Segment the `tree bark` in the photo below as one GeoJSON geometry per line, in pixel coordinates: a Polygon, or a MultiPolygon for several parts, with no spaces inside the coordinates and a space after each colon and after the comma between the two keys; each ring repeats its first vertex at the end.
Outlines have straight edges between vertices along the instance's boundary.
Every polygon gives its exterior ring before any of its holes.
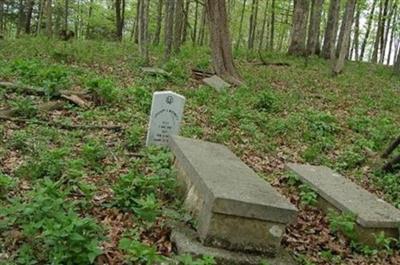
{"type": "Polygon", "coordinates": [[[231,43],[226,11],[225,0],[206,0],[205,5],[208,17],[209,26],[211,42],[210,40],[214,69],[217,75],[229,82],[237,85],[241,84],[240,78],[234,65],[231,43]]]}
{"type": "Polygon", "coordinates": [[[18,16],[17,31],[16,36],[19,37],[24,28],[25,21],[26,17],[25,15],[26,15],[24,11],[25,11],[24,1],[23,0],[19,0],[18,9],[18,16]]]}
{"type": "Polygon", "coordinates": [[[165,11],[166,9],[165,22],[164,35],[165,41],[164,39],[165,45],[164,56],[164,60],[168,60],[170,58],[172,50],[173,44],[174,23],[174,17],[175,1],[173,0],[166,0],[165,5],[166,3],[165,11]]]}
{"type": "Polygon", "coordinates": [[[269,0],[266,0],[265,3],[264,13],[263,15],[262,28],[260,34],[259,50],[260,51],[262,50],[264,42],[265,31],[267,22],[267,16],[268,12],[269,0]]]}
{"type": "Polygon", "coordinates": [[[322,12],[323,0],[312,0],[312,4],[309,27],[307,45],[307,54],[310,55],[314,55],[319,53],[320,51],[320,44],[319,40],[320,36],[320,28],[322,12]]]}
{"type": "Polygon", "coordinates": [[[274,46],[275,30],[275,0],[272,0],[271,5],[271,14],[270,31],[269,48],[272,52],[274,50],[274,46]]]}
{"type": "Polygon", "coordinates": [[[372,57],[372,59],[371,59],[373,63],[377,63],[378,61],[378,57],[380,45],[381,35],[383,34],[382,29],[383,4],[383,0],[381,0],[380,3],[380,9],[378,19],[377,32],[375,38],[374,47],[372,57]]]}
{"type": "Polygon", "coordinates": [[[351,30],[353,22],[354,13],[356,4],[356,0],[348,0],[346,4],[346,8],[343,20],[342,33],[342,42],[338,44],[339,54],[337,60],[334,62],[333,67],[333,71],[334,75],[340,74],[343,70],[344,65],[346,57],[348,53],[349,49],[351,30]]]}
{"type": "Polygon", "coordinates": [[[163,0],[159,0],[157,10],[157,20],[156,29],[153,42],[154,45],[158,45],[160,43],[160,39],[162,24],[163,8],[164,4],[163,0]]]}
{"type": "Polygon", "coordinates": [[[360,56],[360,60],[363,60],[364,58],[365,50],[367,45],[371,30],[373,19],[376,7],[377,1],[379,0],[374,0],[372,6],[368,19],[366,32],[365,35],[361,48],[360,56]]]}
{"type": "Polygon", "coordinates": [[[389,47],[387,62],[387,65],[390,65],[392,55],[393,47],[395,36],[397,21],[397,14],[398,10],[397,8],[397,4],[395,3],[393,8],[394,10],[392,22],[391,31],[389,47]]]}
{"type": "Polygon", "coordinates": [[[51,37],[53,32],[52,31],[52,0],[47,0],[46,3],[46,35],[49,37],[51,37]]]}
{"type": "Polygon", "coordinates": [[[398,45],[397,54],[397,58],[394,65],[394,69],[395,75],[396,73],[399,77],[400,75],[400,45],[398,45]]]}
{"type": "Polygon", "coordinates": [[[340,4],[340,0],[330,0],[327,23],[325,31],[324,41],[322,51],[322,57],[326,59],[332,59],[334,58],[336,38],[337,36],[339,18],[340,4]]]}
{"type": "Polygon", "coordinates": [[[115,4],[116,20],[116,39],[119,41],[121,41],[123,37],[123,33],[125,12],[125,0],[115,0],[115,4]]]}
{"type": "Polygon", "coordinates": [[[380,53],[380,57],[379,61],[382,65],[383,64],[385,57],[387,37],[387,32],[389,31],[389,27],[386,27],[386,24],[388,20],[390,25],[390,21],[388,16],[389,0],[385,0],[384,5],[383,15],[382,19],[381,28],[382,26],[381,33],[380,46],[381,48],[380,53]]]}
{"type": "Polygon", "coordinates": [[[306,43],[307,23],[309,10],[310,0],[296,0],[295,2],[294,9],[292,25],[291,40],[289,48],[289,54],[294,55],[299,55],[301,56],[306,54],[306,43]]]}
{"type": "Polygon", "coordinates": [[[247,0],[243,0],[243,3],[241,13],[239,28],[239,32],[237,41],[236,46],[236,50],[238,50],[239,49],[242,37],[243,24],[244,18],[244,14],[246,6],[246,4],[247,0]]]}
{"type": "Polygon", "coordinates": [[[251,8],[251,12],[249,24],[248,46],[248,49],[251,50],[254,48],[254,44],[256,32],[256,28],[258,12],[258,2],[257,0],[253,0],[252,3],[251,8]]]}
{"type": "Polygon", "coordinates": [[[139,28],[140,30],[138,43],[139,41],[139,50],[146,66],[149,62],[148,41],[149,41],[148,34],[148,24],[149,4],[149,0],[142,0],[140,5],[139,14],[139,28]]]}
{"type": "Polygon", "coordinates": [[[193,29],[192,36],[192,41],[194,46],[196,43],[197,37],[197,33],[198,17],[198,12],[199,2],[197,1],[195,1],[195,13],[193,29]]]}
{"type": "Polygon", "coordinates": [[[184,0],[176,0],[175,7],[174,24],[173,45],[173,49],[175,53],[179,53],[180,47],[182,43],[182,37],[184,22],[184,0]]]}
{"type": "Polygon", "coordinates": [[[25,19],[25,23],[24,30],[26,34],[30,34],[31,30],[31,25],[32,15],[34,4],[34,0],[27,0],[26,4],[25,19]]]}
{"type": "Polygon", "coordinates": [[[361,7],[358,2],[356,14],[355,21],[354,39],[353,42],[354,52],[356,62],[357,61],[359,61],[359,44],[360,26],[360,21],[361,7]]]}
{"type": "Polygon", "coordinates": [[[69,0],[63,0],[65,1],[64,12],[64,20],[63,31],[64,29],[66,33],[68,30],[68,23],[69,7],[69,0]]]}

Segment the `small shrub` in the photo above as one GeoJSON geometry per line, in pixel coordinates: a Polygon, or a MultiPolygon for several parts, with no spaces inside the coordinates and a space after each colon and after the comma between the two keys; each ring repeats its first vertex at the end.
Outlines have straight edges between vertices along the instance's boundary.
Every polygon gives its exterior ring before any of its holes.
{"type": "Polygon", "coordinates": [[[27,118],[32,118],[37,115],[38,111],[37,107],[34,105],[33,101],[27,98],[21,98],[11,102],[12,109],[15,113],[16,115],[27,118]]]}
{"type": "Polygon", "coordinates": [[[278,109],[279,99],[272,91],[264,91],[257,95],[257,99],[255,104],[254,105],[254,109],[261,112],[273,112],[277,110],[278,109]]]}
{"type": "Polygon", "coordinates": [[[133,125],[127,130],[126,137],[126,144],[129,149],[134,150],[138,149],[142,144],[142,137],[144,134],[144,129],[139,125],[133,125]]]}
{"type": "Polygon", "coordinates": [[[305,204],[306,205],[316,205],[318,196],[308,185],[307,185],[304,184],[299,186],[300,191],[300,195],[301,203],[305,204]]]}
{"type": "Polygon", "coordinates": [[[15,182],[10,176],[3,174],[0,170],[0,199],[6,195],[8,191],[14,187],[15,186],[15,182]]]}
{"type": "Polygon", "coordinates": [[[150,112],[152,97],[152,96],[149,90],[145,88],[141,87],[137,87],[132,90],[133,95],[135,104],[140,108],[138,109],[144,113],[145,113],[149,114],[150,112]]]}
{"type": "Polygon", "coordinates": [[[87,85],[89,89],[95,96],[95,98],[98,104],[105,104],[109,103],[110,104],[115,103],[118,99],[118,92],[114,85],[113,81],[112,81],[108,79],[104,79],[96,78],[98,79],[93,79],[87,82],[87,85]]]}
{"type": "Polygon", "coordinates": [[[89,139],[83,147],[81,153],[84,160],[87,166],[94,170],[99,171],[103,170],[102,169],[102,160],[106,158],[107,154],[107,150],[103,142],[100,141],[95,139],[89,139]]]}
{"type": "Polygon", "coordinates": [[[177,259],[181,265],[215,265],[217,264],[214,258],[214,257],[206,255],[201,257],[202,258],[193,258],[192,256],[188,255],[184,255],[177,257],[177,259]]]}
{"type": "Polygon", "coordinates": [[[151,265],[156,264],[163,261],[165,259],[160,255],[158,254],[156,248],[148,246],[138,241],[127,238],[122,238],[119,242],[119,248],[125,252],[127,259],[135,264],[140,264],[151,265]]]}
{"type": "Polygon", "coordinates": [[[333,210],[331,210],[328,214],[328,218],[330,223],[329,226],[330,228],[334,233],[339,232],[343,233],[345,236],[352,240],[356,240],[357,238],[355,227],[356,223],[355,224],[356,218],[353,214],[347,213],[343,213],[339,214],[333,210]]]}

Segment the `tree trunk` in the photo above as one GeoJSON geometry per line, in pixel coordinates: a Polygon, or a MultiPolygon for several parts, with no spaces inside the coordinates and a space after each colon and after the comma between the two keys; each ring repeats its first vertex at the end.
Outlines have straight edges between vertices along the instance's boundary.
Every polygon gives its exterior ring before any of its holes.
{"type": "Polygon", "coordinates": [[[242,33],[243,27],[244,16],[246,5],[247,0],[243,0],[243,3],[241,13],[239,28],[239,33],[236,45],[236,50],[238,50],[239,49],[242,37],[242,33]]]}
{"type": "Polygon", "coordinates": [[[165,10],[166,10],[165,22],[164,35],[165,40],[163,41],[165,42],[164,59],[167,60],[170,58],[172,50],[173,45],[174,21],[174,17],[175,1],[173,0],[166,0],[165,4],[166,4],[165,10]]]}
{"type": "Polygon", "coordinates": [[[53,32],[52,31],[52,0],[47,0],[46,9],[46,35],[49,37],[51,37],[53,32]]]}
{"type": "Polygon", "coordinates": [[[324,42],[322,50],[322,57],[326,59],[332,59],[334,58],[336,38],[337,36],[339,18],[340,4],[340,0],[330,0],[327,23],[325,31],[324,42]]]}
{"type": "Polygon", "coordinates": [[[270,31],[269,48],[272,52],[274,50],[274,46],[275,30],[275,0],[272,0],[271,11],[271,16],[270,31]]]}
{"type": "Polygon", "coordinates": [[[395,74],[399,75],[400,77],[400,45],[398,45],[397,56],[397,58],[394,65],[394,70],[395,74]]]}
{"type": "Polygon", "coordinates": [[[360,22],[361,6],[359,1],[357,5],[357,10],[355,19],[355,23],[354,38],[353,43],[355,59],[357,61],[359,61],[359,44],[360,26],[360,22]]]}
{"type": "Polygon", "coordinates": [[[345,14],[344,14],[342,30],[343,30],[342,35],[342,43],[339,43],[338,46],[339,51],[339,55],[333,66],[333,72],[335,75],[340,74],[343,70],[344,65],[346,57],[348,53],[349,49],[351,30],[353,22],[354,13],[356,4],[356,0],[348,0],[346,6],[345,14]]]}
{"type": "Polygon", "coordinates": [[[139,28],[140,30],[138,43],[139,41],[139,48],[141,55],[144,60],[144,64],[147,65],[149,62],[148,41],[149,41],[148,34],[148,24],[149,4],[149,0],[142,0],[140,5],[139,14],[139,28]]]}
{"type": "Polygon", "coordinates": [[[306,55],[306,43],[307,23],[310,3],[309,0],[296,0],[295,2],[294,9],[292,25],[291,40],[289,48],[289,54],[294,55],[306,55]]]}
{"type": "Polygon", "coordinates": [[[268,8],[269,4],[269,0],[266,0],[265,3],[264,13],[263,15],[262,28],[260,34],[259,50],[260,51],[261,51],[263,47],[263,43],[264,39],[266,26],[267,20],[268,8]]]}
{"type": "Polygon", "coordinates": [[[199,2],[197,1],[195,1],[195,13],[193,29],[192,38],[193,45],[197,44],[196,43],[197,37],[197,33],[198,17],[198,12],[199,2]]]}
{"type": "Polygon", "coordinates": [[[380,46],[380,42],[382,33],[382,25],[383,7],[383,0],[381,0],[380,4],[380,8],[378,20],[377,31],[375,38],[374,47],[372,57],[372,61],[373,63],[377,63],[378,61],[378,55],[380,46]]]}
{"type": "Polygon", "coordinates": [[[23,30],[25,22],[26,17],[25,14],[25,8],[23,0],[19,0],[18,9],[18,16],[17,31],[16,35],[18,38],[23,30]]]}
{"type": "Polygon", "coordinates": [[[64,12],[64,20],[63,31],[64,29],[66,33],[68,30],[68,23],[69,7],[69,0],[63,0],[65,1],[64,12]]]}
{"type": "Polygon", "coordinates": [[[115,4],[116,20],[116,39],[119,41],[121,41],[123,37],[124,20],[125,8],[125,0],[115,0],[115,4]]]}
{"type": "Polygon", "coordinates": [[[94,0],[90,0],[89,4],[88,19],[86,29],[86,39],[89,39],[91,34],[91,19],[92,15],[93,5],[94,0]]]}
{"type": "Polygon", "coordinates": [[[174,52],[177,53],[179,52],[181,44],[182,44],[182,38],[184,19],[184,0],[176,0],[175,8],[174,23],[173,45],[174,52]]]}
{"type": "Polygon", "coordinates": [[[374,14],[376,7],[377,1],[379,0],[374,0],[372,6],[368,19],[366,32],[365,35],[361,48],[360,56],[360,60],[363,60],[364,58],[365,51],[368,41],[371,30],[374,14]]]}
{"type": "MultiPolygon", "coordinates": [[[[397,8],[397,4],[395,3],[393,7],[394,11],[393,12],[393,17],[392,22],[390,39],[388,55],[387,61],[387,65],[390,65],[392,55],[393,47],[395,36],[397,21],[397,13],[398,9],[397,8]]],[[[396,59],[395,57],[394,61],[396,59]]]]}
{"type": "Polygon", "coordinates": [[[258,14],[258,2],[257,0],[253,0],[252,2],[250,19],[249,28],[248,45],[248,49],[251,50],[254,48],[254,44],[256,31],[257,18],[258,14]]]}
{"type": "Polygon", "coordinates": [[[160,43],[160,39],[162,24],[163,7],[164,5],[163,0],[159,0],[158,6],[157,9],[157,21],[155,34],[153,42],[154,45],[158,45],[160,43]]]}
{"type": "Polygon", "coordinates": [[[139,39],[139,30],[140,32],[139,25],[139,18],[140,8],[141,2],[144,0],[137,0],[136,9],[135,25],[134,28],[134,43],[137,43],[138,45],[139,39]]]}
{"type": "Polygon", "coordinates": [[[188,29],[190,27],[189,22],[189,18],[190,6],[191,2],[190,0],[186,0],[184,11],[184,20],[182,34],[182,44],[186,42],[187,39],[188,29]]]}
{"type": "Polygon", "coordinates": [[[384,4],[384,8],[381,26],[382,27],[381,31],[380,46],[381,48],[380,53],[380,57],[379,61],[382,65],[383,64],[385,56],[386,49],[387,33],[389,31],[389,27],[386,28],[386,23],[389,19],[388,16],[389,0],[385,0],[384,4]]]}
{"type": "Polygon", "coordinates": [[[308,34],[307,47],[307,54],[310,55],[314,55],[319,53],[320,51],[320,47],[319,49],[320,44],[319,40],[320,36],[320,28],[322,12],[323,0],[312,0],[312,5],[310,18],[310,22],[308,34]]]}
{"type": "Polygon", "coordinates": [[[25,21],[24,30],[26,34],[30,34],[31,30],[31,25],[32,15],[34,4],[34,0],[27,0],[26,5],[25,17],[25,21]]]}
{"type": "Polygon", "coordinates": [[[201,47],[204,43],[205,36],[206,24],[205,26],[206,22],[207,15],[206,12],[206,8],[204,5],[203,8],[201,22],[199,33],[199,38],[198,42],[201,47]]]}
{"type": "MultiPolygon", "coordinates": [[[[384,61],[386,53],[386,49],[388,44],[389,34],[391,26],[391,21],[392,23],[393,16],[395,9],[395,4],[397,3],[392,3],[392,0],[391,2],[390,9],[390,13],[387,15],[386,22],[385,32],[384,37],[382,54],[381,61],[382,65],[384,62],[384,61]]],[[[387,7],[389,10],[389,6],[387,7]]],[[[387,4],[389,5],[389,3],[387,4]]]]}
{"type": "Polygon", "coordinates": [[[205,0],[205,6],[207,11],[209,26],[211,40],[210,42],[211,46],[214,69],[217,75],[223,78],[229,82],[237,85],[241,84],[240,78],[234,65],[231,43],[226,11],[225,0],[205,0]]]}

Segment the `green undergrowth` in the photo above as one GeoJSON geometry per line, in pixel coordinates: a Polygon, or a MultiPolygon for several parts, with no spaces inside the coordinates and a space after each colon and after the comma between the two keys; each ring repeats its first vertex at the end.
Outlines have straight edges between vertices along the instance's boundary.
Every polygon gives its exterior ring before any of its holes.
{"type": "MultiPolygon", "coordinates": [[[[176,186],[171,153],[163,149],[146,148],[144,144],[153,91],[172,90],[185,96],[187,100],[181,132],[183,136],[201,139],[225,144],[247,163],[270,181],[283,174],[276,161],[295,161],[329,166],[360,183],[365,183],[384,192],[386,199],[399,207],[400,178],[397,173],[384,174],[378,170],[372,153],[379,154],[400,131],[400,81],[387,67],[362,63],[348,62],[343,74],[335,78],[331,76],[329,62],[314,57],[306,60],[281,54],[265,53],[262,58],[271,62],[285,62],[291,66],[264,66],[254,64],[259,55],[235,51],[235,60],[244,82],[242,86],[219,93],[191,78],[191,69],[211,70],[210,52],[207,48],[184,45],[180,53],[167,62],[162,61],[162,47],[151,47],[152,64],[169,72],[170,76],[145,76],[139,67],[143,66],[135,45],[128,42],[119,43],[90,41],[59,42],[40,38],[23,38],[0,43],[0,80],[14,82],[41,88],[45,96],[29,95],[19,90],[11,92],[0,87],[0,107],[13,110],[25,123],[0,123],[0,207],[5,210],[0,213],[0,257],[6,256],[11,264],[49,263],[56,264],[89,264],[102,255],[102,247],[108,240],[108,227],[104,226],[96,213],[111,209],[131,215],[137,229],[133,231],[127,230],[115,245],[128,261],[134,264],[149,264],[162,258],[156,246],[143,241],[143,235],[158,227],[167,227],[166,220],[172,218],[191,223],[183,212],[175,192],[176,186]],[[37,111],[39,104],[57,99],[61,90],[89,91],[91,107],[85,110],[67,102],[63,110],[45,113],[37,111]],[[100,130],[61,129],[51,125],[53,121],[64,124],[122,124],[122,131],[100,130]]],[[[306,185],[300,188],[302,204],[315,205],[316,195],[306,185]]],[[[214,264],[210,256],[200,260],[185,256],[179,258],[182,264],[214,264]]],[[[382,245],[388,245],[386,238],[381,238],[382,245]]],[[[326,259],[335,259],[325,252],[326,259]]]]}

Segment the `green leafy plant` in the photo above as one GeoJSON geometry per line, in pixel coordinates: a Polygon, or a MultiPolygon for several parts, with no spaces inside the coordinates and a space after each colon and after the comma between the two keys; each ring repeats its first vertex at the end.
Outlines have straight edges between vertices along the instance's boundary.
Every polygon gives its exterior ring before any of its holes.
{"type": "Polygon", "coordinates": [[[102,169],[102,160],[106,158],[107,154],[107,150],[104,143],[96,139],[89,138],[86,142],[86,144],[82,147],[82,151],[81,152],[82,156],[85,161],[86,165],[93,169],[97,171],[101,171],[102,169]]]}
{"type": "Polygon", "coordinates": [[[155,264],[164,260],[162,256],[158,254],[155,248],[146,245],[138,241],[127,238],[122,238],[119,242],[119,248],[125,252],[127,259],[135,264],[142,264],[151,265],[155,264]]]}
{"type": "Polygon", "coordinates": [[[269,91],[264,91],[257,95],[257,100],[255,104],[254,103],[254,107],[257,111],[266,112],[273,112],[277,110],[278,109],[279,99],[272,91],[268,90],[269,91]]]}
{"type": "Polygon", "coordinates": [[[37,115],[38,111],[38,110],[33,101],[27,98],[20,98],[11,102],[12,110],[16,115],[27,118],[31,118],[37,115]]]}
{"type": "Polygon", "coordinates": [[[137,148],[141,146],[142,142],[142,137],[144,134],[144,129],[140,126],[136,125],[132,125],[128,130],[126,134],[126,139],[127,147],[132,150],[136,150],[137,148]]]}
{"type": "Polygon", "coordinates": [[[136,87],[132,89],[132,93],[134,97],[134,100],[135,104],[140,108],[138,109],[144,113],[150,113],[150,109],[152,98],[151,92],[147,89],[143,87],[136,87]]]}
{"type": "Polygon", "coordinates": [[[300,191],[300,195],[301,203],[302,203],[306,205],[315,205],[317,202],[318,195],[317,195],[315,191],[314,191],[307,185],[304,184],[299,186],[300,191]]]}
{"type": "Polygon", "coordinates": [[[387,237],[383,231],[376,235],[375,236],[375,242],[377,246],[381,249],[385,250],[387,253],[392,254],[393,254],[393,246],[399,241],[394,238],[388,237],[387,237]]]}
{"type": "Polygon", "coordinates": [[[59,188],[59,184],[47,179],[37,184],[31,193],[30,191],[27,202],[22,202],[15,200],[11,206],[5,209],[5,229],[18,229],[21,233],[21,242],[23,246],[18,253],[17,260],[31,260],[29,262],[59,264],[92,264],[97,256],[101,253],[99,246],[101,235],[101,229],[92,218],[82,218],[77,213],[74,204],[67,200],[68,190],[62,191],[59,188]]]}
{"type": "Polygon", "coordinates": [[[15,186],[16,182],[9,176],[5,174],[3,174],[0,170],[0,199],[5,196],[6,196],[6,193],[15,186]]]}
{"type": "Polygon", "coordinates": [[[330,210],[328,214],[329,224],[330,229],[331,229],[333,233],[340,232],[350,239],[353,240],[357,240],[356,227],[356,216],[350,213],[342,213],[338,214],[335,210],[330,210]]]}
{"type": "Polygon", "coordinates": [[[88,80],[87,85],[90,91],[95,95],[97,103],[101,104],[114,103],[118,100],[118,92],[114,85],[113,81],[112,81],[108,79],[94,78],[96,79],[88,80]]]}
{"type": "Polygon", "coordinates": [[[214,257],[206,255],[196,259],[189,255],[180,255],[182,256],[178,256],[177,259],[181,265],[215,265],[217,264],[214,258],[214,257]]]}

